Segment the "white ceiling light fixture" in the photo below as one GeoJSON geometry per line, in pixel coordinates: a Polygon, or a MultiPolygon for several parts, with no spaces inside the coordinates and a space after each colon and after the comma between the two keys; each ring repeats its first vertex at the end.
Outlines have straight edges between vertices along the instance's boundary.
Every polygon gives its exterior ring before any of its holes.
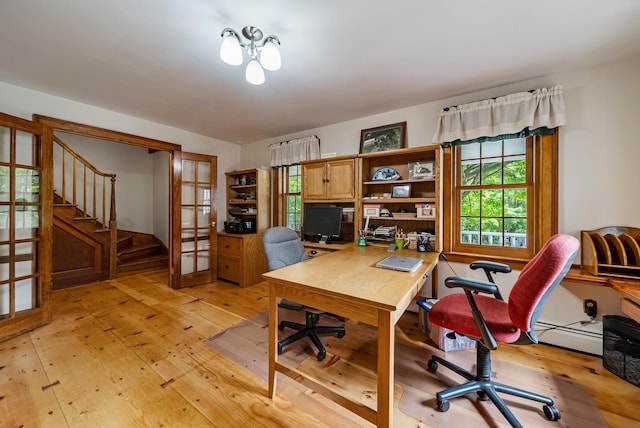
{"type": "Polygon", "coordinates": [[[279,39],[273,35],[267,36],[261,44],[257,44],[263,39],[263,33],[259,28],[251,26],[243,27],[242,34],[247,41],[245,43],[236,31],[230,28],[225,28],[222,32],[221,37],[223,37],[220,52],[220,58],[226,63],[232,65],[241,65],[243,61],[243,47],[246,51],[250,59],[245,72],[245,77],[248,82],[255,85],[259,85],[265,82],[264,68],[271,71],[278,70],[281,66],[281,59],[278,47],[280,43],[279,39]]]}

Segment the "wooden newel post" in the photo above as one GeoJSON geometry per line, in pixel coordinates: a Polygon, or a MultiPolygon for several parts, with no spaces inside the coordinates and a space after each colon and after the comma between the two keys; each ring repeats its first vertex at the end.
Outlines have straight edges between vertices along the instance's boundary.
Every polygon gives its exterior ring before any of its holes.
{"type": "Polygon", "coordinates": [[[109,269],[109,278],[113,279],[116,277],[117,269],[117,228],[116,205],[116,199],[115,188],[116,176],[111,174],[111,188],[110,209],[109,232],[110,237],[109,242],[110,242],[109,269]]]}

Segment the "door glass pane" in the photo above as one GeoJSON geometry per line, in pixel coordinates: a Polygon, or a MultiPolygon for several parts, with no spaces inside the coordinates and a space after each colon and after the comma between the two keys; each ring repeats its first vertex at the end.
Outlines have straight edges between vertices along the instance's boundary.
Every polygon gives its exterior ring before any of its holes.
{"type": "Polygon", "coordinates": [[[181,259],[181,274],[186,274],[193,273],[194,271],[194,265],[195,253],[183,253],[181,259]]]}
{"type": "Polygon", "coordinates": [[[7,205],[0,205],[0,241],[5,241],[9,240],[10,236],[9,232],[10,222],[10,216],[9,218],[10,211],[10,207],[7,205]]]}
{"type": "Polygon", "coordinates": [[[210,163],[208,162],[198,162],[198,180],[196,180],[200,183],[209,183],[210,179],[210,163]]]}
{"type": "Polygon", "coordinates": [[[182,227],[185,228],[195,227],[195,207],[185,207],[183,206],[181,212],[182,210],[182,227]]]}
{"type": "Polygon", "coordinates": [[[27,239],[37,237],[39,232],[39,206],[16,206],[14,213],[15,219],[15,235],[16,239],[27,239]]]}
{"type": "Polygon", "coordinates": [[[198,210],[197,227],[201,227],[209,225],[210,211],[210,207],[208,206],[200,206],[199,205],[198,210]]]}
{"type": "Polygon", "coordinates": [[[15,176],[16,182],[16,202],[38,202],[39,198],[39,190],[40,182],[39,171],[31,169],[20,168],[16,168],[16,172],[15,176]]]}
{"type": "Polygon", "coordinates": [[[183,160],[182,165],[183,169],[182,173],[182,177],[183,181],[191,181],[191,182],[195,181],[195,165],[196,165],[195,161],[185,160],[183,160]]]}
{"type": "Polygon", "coordinates": [[[200,251],[202,252],[198,252],[197,260],[198,260],[197,266],[197,270],[200,271],[205,271],[209,269],[209,251],[200,251]]]}
{"type": "Polygon", "coordinates": [[[15,277],[21,277],[31,275],[37,272],[35,261],[36,250],[37,248],[36,243],[26,242],[28,243],[16,243],[15,246],[16,255],[15,272],[15,277]]]}
{"type": "Polygon", "coordinates": [[[198,185],[198,204],[203,204],[210,205],[211,194],[210,193],[210,187],[207,185],[198,185]]]}
{"type": "Polygon", "coordinates": [[[190,205],[195,204],[195,188],[194,184],[184,184],[183,182],[182,187],[182,204],[185,205],[190,205]]]}
{"type": "Polygon", "coordinates": [[[21,131],[16,131],[16,163],[23,165],[37,166],[39,163],[36,157],[36,153],[38,153],[37,146],[37,142],[38,138],[32,134],[21,131]]]}
{"type": "Polygon", "coordinates": [[[24,280],[16,281],[15,287],[16,299],[15,310],[20,311],[28,309],[35,307],[34,301],[36,294],[37,281],[36,278],[29,278],[24,280]]]}
{"type": "Polygon", "coordinates": [[[5,127],[0,126],[0,162],[4,162],[6,163],[10,162],[10,129],[5,127]]]}
{"type": "Polygon", "coordinates": [[[10,253],[10,245],[0,245],[0,281],[4,281],[9,279],[10,271],[10,265],[9,261],[10,253]]]}
{"type": "MultiPolygon", "coordinates": [[[[9,307],[10,300],[9,283],[0,284],[0,319],[4,318],[8,315],[10,310],[9,307]]],[[[3,268],[4,265],[0,265],[0,269],[3,268]]]]}
{"type": "Polygon", "coordinates": [[[4,202],[8,202],[10,199],[10,168],[7,166],[0,166],[0,201],[4,202]]]}

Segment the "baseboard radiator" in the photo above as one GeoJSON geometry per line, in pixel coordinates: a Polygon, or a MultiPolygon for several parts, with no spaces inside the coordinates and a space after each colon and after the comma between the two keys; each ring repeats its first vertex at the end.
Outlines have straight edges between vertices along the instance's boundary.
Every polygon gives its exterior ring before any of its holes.
{"type": "Polygon", "coordinates": [[[538,321],[535,325],[534,329],[541,343],[553,345],[594,355],[602,356],[602,350],[603,337],[602,328],[602,322],[599,321],[588,325],[589,329],[581,328],[580,324],[573,326],[566,326],[554,324],[542,321],[538,321]]]}

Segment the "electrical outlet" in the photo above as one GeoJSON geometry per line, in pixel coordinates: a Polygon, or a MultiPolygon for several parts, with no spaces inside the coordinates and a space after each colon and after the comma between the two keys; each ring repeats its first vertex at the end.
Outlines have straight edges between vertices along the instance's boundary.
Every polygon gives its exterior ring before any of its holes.
{"type": "Polygon", "coordinates": [[[592,299],[585,299],[584,302],[583,310],[589,317],[594,318],[596,317],[598,310],[596,301],[592,299]]]}

